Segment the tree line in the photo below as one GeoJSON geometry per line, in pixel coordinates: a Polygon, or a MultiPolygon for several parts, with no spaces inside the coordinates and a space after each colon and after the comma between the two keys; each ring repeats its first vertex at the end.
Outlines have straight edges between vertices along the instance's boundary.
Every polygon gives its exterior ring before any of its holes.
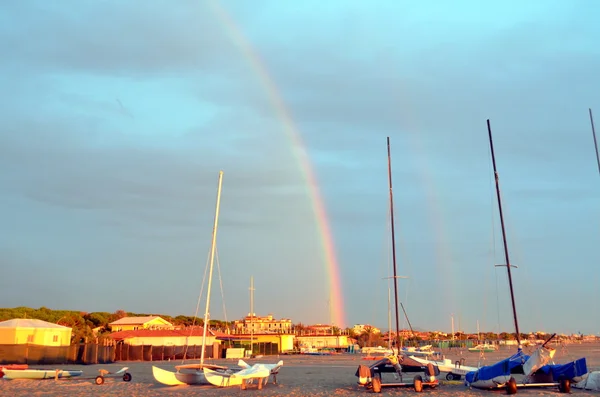
{"type": "MultiPolygon", "coordinates": [[[[0,308],[0,321],[8,320],[17,318],[22,319],[36,319],[65,326],[72,328],[72,343],[99,341],[107,337],[110,332],[108,324],[124,317],[138,317],[156,315],[168,321],[176,326],[186,327],[193,326],[203,326],[203,319],[192,316],[179,315],[174,317],[168,315],[127,312],[123,310],[118,310],[112,313],[106,312],[88,312],[69,310],[53,310],[45,307],[41,307],[37,309],[26,307],[17,307],[15,308],[0,308]]],[[[211,327],[224,328],[234,323],[217,320],[210,320],[211,327]]]]}

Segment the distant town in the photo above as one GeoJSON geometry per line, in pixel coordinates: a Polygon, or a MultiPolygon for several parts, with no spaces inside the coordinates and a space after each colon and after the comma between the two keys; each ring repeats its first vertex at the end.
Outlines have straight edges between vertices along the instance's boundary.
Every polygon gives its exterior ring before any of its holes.
{"type": "MultiPolygon", "coordinates": [[[[394,347],[399,343],[406,345],[432,344],[436,346],[446,346],[469,347],[485,341],[507,344],[515,344],[515,334],[508,332],[494,333],[490,332],[468,333],[458,331],[453,334],[439,331],[421,331],[402,329],[398,335],[394,332],[385,331],[368,324],[357,324],[350,328],[341,329],[333,325],[293,323],[289,318],[276,319],[272,314],[261,316],[251,313],[241,319],[228,322],[212,319],[207,326],[208,334],[204,335],[203,320],[195,317],[128,313],[120,309],[113,313],[52,310],[44,307],[37,309],[18,307],[10,309],[0,309],[0,326],[18,328],[20,323],[24,331],[14,333],[15,338],[7,340],[0,340],[0,344],[36,343],[35,338],[41,338],[47,343],[58,345],[85,343],[118,344],[150,346],[168,346],[201,345],[207,336],[210,344],[223,343],[232,346],[247,346],[251,349],[266,349],[265,353],[300,352],[304,349],[325,349],[344,350],[376,346],[394,347]],[[68,340],[64,337],[43,338],[43,333],[27,331],[27,326],[31,326],[31,320],[38,320],[40,328],[45,323],[70,329],[68,340]]],[[[554,343],[593,342],[600,340],[596,335],[573,334],[569,335],[561,334],[554,337],[554,343]]],[[[544,342],[551,334],[540,331],[534,333],[522,334],[520,338],[523,344],[544,342]]]]}

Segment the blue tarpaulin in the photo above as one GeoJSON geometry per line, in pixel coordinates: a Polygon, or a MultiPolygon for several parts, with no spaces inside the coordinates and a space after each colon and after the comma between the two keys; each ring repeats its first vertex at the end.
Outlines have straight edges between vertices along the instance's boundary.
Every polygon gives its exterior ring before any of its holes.
{"type": "Polygon", "coordinates": [[[473,383],[479,380],[489,380],[499,376],[511,375],[511,370],[523,364],[530,356],[525,355],[520,348],[514,355],[495,364],[488,366],[483,366],[476,371],[468,372],[465,376],[466,383],[473,383]]]}
{"type": "Polygon", "coordinates": [[[575,377],[582,376],[588,372],[585,358],[582,358],[566,364],[562,364],[546,365],[537,370],[546,374],[551,374],[555,382],[558,382],[562,377],[566,379],[572,379],[575,377]]]}

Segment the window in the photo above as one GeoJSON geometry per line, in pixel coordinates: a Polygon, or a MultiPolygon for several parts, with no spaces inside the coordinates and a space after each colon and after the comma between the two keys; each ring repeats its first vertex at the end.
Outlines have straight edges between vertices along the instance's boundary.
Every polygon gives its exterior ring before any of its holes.
{"type": "Polygon", "coordinates": [[[58,335],[54,335],[53,338],[53,342],[58,342],[58,335]]]}

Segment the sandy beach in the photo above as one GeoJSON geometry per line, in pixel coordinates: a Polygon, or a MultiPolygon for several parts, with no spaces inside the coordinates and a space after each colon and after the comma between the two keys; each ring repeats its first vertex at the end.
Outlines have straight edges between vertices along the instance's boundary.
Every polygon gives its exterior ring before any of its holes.
{"type": "MultiPolygon", "coordinates": [[[[273,363],[280,359],[284,360],[284,365],[277,377],[278,385],[270,383],[259,391],[254,384],[244,391],[238,387],[226,388],[217,388],[210,386],[166,386],[156,383],[152,375],[152,364],[171,371],[179,362],[121,362],[107,365],[69,366],[57,366],[57,368],[82,369],[86,379],[76,378],[69,380],[0,380],[0,396],[101,396],[105,397],[130,396],[240,396],[249,395],[272,396],[356,396],[371,392],[358,386],[354,374],[358,365],[372,363],[359,354],[342,354],[330,356],[278,356],[264,357],[258,360],[246,360],[250,363],[258,362],[273,363]],[[128,367],[133,379],[128,384],[120,379],[107,379],[104,385],[95,385],[93,379],[101,368],[116,371],[124,366],[128,367]]],[[[573,344],[557,348],[555,362],[560,363],[586,356],[589,370],[600,370],[600,344],[573,344]]],[[[489,395],[490,392],[466,388],[463,384],[449,383],[442,380],[440,386],[433,390],[425,388],[424,393],[446,396],[466,395],[470,396],[489,395]]],[[[476,366],[480,357],[478,353],[471,353],[462,349],[443,350],[446,357],[455,360],[465,358],[466,364],[476,366]]],[[[484,365],[491,364],[511,354],[515,348],[502,347],[498,352],[484,354],[484,365]]],[[[556,389],[519,390],[519,395],[559,395],[556,389]]],[[[384,388],[382,395],[402,395],[415,393],[412,388],[384,388]]],[[[226,365],[235,365],[237,360],[215,360],[211,362],[226,365]]],[[[572,388],[572,393],[587,395],[597,395],[597,393],[572,388]]],[[[405,374],[404,381],[412,382],[414,374],[405,374]]],[[[445,379],[443,372],[438,379],[445,379]]]]}

